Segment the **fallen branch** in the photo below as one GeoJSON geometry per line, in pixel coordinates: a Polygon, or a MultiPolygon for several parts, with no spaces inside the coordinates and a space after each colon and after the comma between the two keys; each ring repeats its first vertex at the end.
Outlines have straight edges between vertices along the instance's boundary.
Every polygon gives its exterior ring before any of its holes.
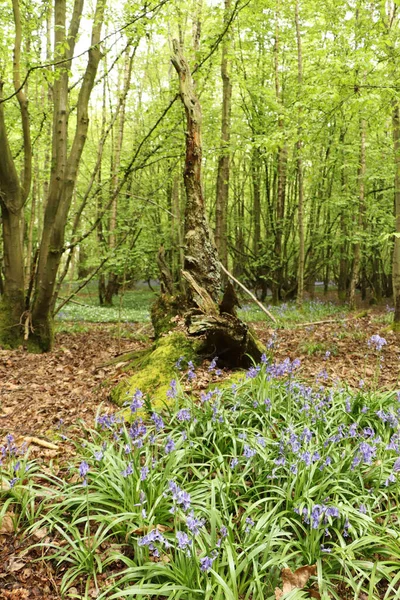
{"type": "Polygon", "coordinates": [[[30,437],[25,437],[24,440],[28,445],[32,444],[48,449],[54,450],[58,450],[59,448],[58,446],[52,443],[33,436],[28,436],[30,437]]]}
{"type": "Polygon", "coordinates": [[[276,319],[275,318],[256,297],[253,293],[249,290],[239,281],[220,263],[220,267],[226,275],[234,281],[243,290],[248,294],[264,313],[275,323],[277,323],[276,319]]]}
{"type": "Polygon", "coordinates": [[[365,313],[360,313],[360,314],[350,317],[334,319],[320,320],[320,321],[301,323],[294,325],[294,328],[299,328],[309,326],[320,325],[324,324],[337,323],[345,321],[355,320],[367,316],[367,314],[365,313]]]}

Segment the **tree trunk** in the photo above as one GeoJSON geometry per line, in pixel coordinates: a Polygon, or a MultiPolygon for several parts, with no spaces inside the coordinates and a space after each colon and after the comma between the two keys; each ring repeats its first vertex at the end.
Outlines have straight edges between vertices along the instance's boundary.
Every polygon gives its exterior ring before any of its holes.
{"type": "Polygon", "coordinates": [[[277,187],[276,208],[275,231],[274,254],[274,266],[272,282],[272,300],[274,304],[277,304],[281,298],[282,272],[282,242],[285,208],[286,181],[287,151],[284,138],[284,123],[282,111],[283,107],[281,84],[279,75],[280,63],[279,64],[280,42],[279,22],[280,18],[280,0],[279,0],[276,15],[274,55],[275,65],[275,81],[276,99],[279,106],[278,125],[281,138],[277,158],[277,187]]]}
{"type": "Polygon", "coordinates": [[[186,196],[184,237],[185,245],[184,269],[191,273],[198,285],[207,290],[214,302],[218,302],[221,282],[219,264],[214,244],[206,217],[201,178],[202,147],[201,142],[201,124],[202,118],[200,104],[195,93],[190,71],[187,63],[181,52],[178,44],[175,39],[172,62],[179,76],[180,94],[185,110],[187,124],[186,143],[186,155],[184,177],[186,196]]]}
{"type": "Polygon", "coordinates": [[[394,199],[395,217],[395,233],[392,264],[392,276],[395,312],[394,313],[394,321],[393,326],[395,331],[400,331],[400,115],[399,104],[396,102],[392,112],[392,119],[393,135],[394,151],[395,173],[394,181],[395,187],[394,199]]]}
{"type": "Polygon", "coordinates": [[[298,192],[298,219],[299,241],[298,267],[297,272],[297,296],[296,301],[298,306],[302,306],[304,293],[304,271],[305,253],[304,230],[304,198],[303,175],[302,152],[302,109],[301,105],[302,95],[302,86],[303,76],[302,57],[301,36],[299,20],[299,1],[296,0],[295,13],[296,34],[298,59],[298,93],[299,101],[298,121],[297,162],[298,192]]]}
{"type": "MultiPolygon", "coordinates": [[[[216,191],[216,216],[215,241],[221,262],[226,268],[228,263],[227,246],[227,220],[229,189],[230,167],[230,151],[229,147],[231,122],[231,108],[232,86],[230,76],[230,61],[228,57],[230,50],[230,40],[228,35],[226,34],[223,41],[222,50],[221,73],[223,85],[222,114],[220,152],[218,164],[218,169],[216,191]]],[[[227,23],[230,16],[231,0],[225,0],[224,24],[227,23]]]]}
{"type": "MultiPolygon", "coordinates": [[[[12,0],[15,29],[15,35],[13,65],[13,83],[19,105],[23,136],[24,166],[20,181],[10,148],[5,121],[4,104],[0,102],[0,201],[3,229],[4,292],[0,304],[0,344],[14,347],[20,344],[22,340],[23,324],[25,305],[24,280],[24,259],[22,238],[23,228],[23,208],[31,187],[32,167],[32,152],[28,103],[25,93],[21,88],[20,63],[22,32],[20,11],[18,0],[12,0]]],[[[0,80],[0,100],[3,94],[3,82],[0,80]]]]}
{"type": "MultiPolygon", "coordinates": [[[[182,273],[188,285],[185,304],[170,293],[163,293],[152,307],[152,318],[156,335],[160,336],[164,326],[168,329],[172,328],[171,320],[172,314],[166,318],[165,310],[180,314],[185,325],[188,336],[202,340],[202,354],[219,356],[221,363],[232,366],[249,365],[252,358],[258,360],[261,355],[261,350],[246,324],[239,320],[235,313],[235,307],[238,303],[232,285],[228,285],[221,303],[219,305],[220,280],[220,263],[207,221],[201,181],[201,158],[202,154],[201,135],[201,108],[195,91],[188,64],[181,51],[178,42],[173,40],[174,53],[172,62],[179,76],[180,96],[185,109],[187,130],[186,137],[186,155],[184,177],[186,196],[185,221],[184,225],[185,243],[184,269],[182,273]]],[[[164,279],[165,292],[172,284],[172,279],[164,279]]]]}
{"type": "MultiPolygon", "coordinates": [[[[366,160],[366,125],[365,120],[361,119],[360,124],[360,165],[358,171],[359,193],[359,200],[356,221],[358,231],[358,235],[361,232],[363,224],[365,193],[365,182],[366,160]]],[[[356,286],[360,271],[361,259],[361,245],[360,240],[357,240],[353,245],[353,263],[349,291],[349,306],[350,310],[354,310],[356,305],[355,298],[356,286]]]]}
{"type": "MultiPolygon", "coordinates": [[[[70,63],[65,63],[59,69],[59,76],[54,85],[54,111],[53,128],[52,171],[45,213],[43,231],[40,249],[32,314],[33,332],[31,341],[39,350],[46,351],[51,350],[54,337],[52,323],[52,308],[55,302],[54,292],[57,274],[63,252],[65,227],[76,181],[81,157],[86,140],[89,120],[88,115],[88,105],[101,55],[99,44],[106,0],[97,0],[93,24],[91,43],[87,65],[78,97],[75,133],[69,154],[67,154],[68,118],[68,74],[70,63]]],[[[66,26],[66,0],[55,0],[55,46],[59,51],[58,57],[72,58],[83,6],[83,0],[76,0],[68,36],[65,32],[66,26]]]]}

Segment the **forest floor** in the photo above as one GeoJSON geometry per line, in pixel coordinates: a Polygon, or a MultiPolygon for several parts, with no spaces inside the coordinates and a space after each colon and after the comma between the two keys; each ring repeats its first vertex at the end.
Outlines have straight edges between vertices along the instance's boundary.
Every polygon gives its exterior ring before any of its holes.
{"type": "MultiPolygon", "coordinates": [[[[110,389],[124,376],[125,362],[116,360],[112,365],[107,363],[127,352],[144,348],[150,344],[151,325],[142,323],[125,325],[124,336],[111,324],[86,324],[80,332],[77,326],[70,332],[58,333],[54,350],[47,355],[32,355],[21,350],[9,351],[0,349],[0,444],[7,434],[12,434],[19,445],[26,440],[32,444],[32,455],[41,462],[56,461],[65,463],[74,452],[73,445],[67,440],[79,437],[83,423],[90,428],[101,403],[103,412],[111,412],[115,407],[109,400],[110,389]],[[46,447],[47,442],[59,447],[46,447]]],[[[340,320],[310,325],[293,323],[290,327],[273,330],[266,321],[251,323],[263,343],[273,340],[275,361],[300,358],[301,365],[296,377],[311,383],[322,381],[328,385],[338,380],[354,388],[394,389],[399,385],[400,336],[391,332],[388,326],[389,316],[383,310],[375,309],[362,317],[348,313],[340,320]],[[377,354],[368,347],[368,339],[375,334],[381,334],[388,341],[382,352],[383,360],[377,363],[377,354]]],[[[33,542],[13,533],[0,528],[0,599],[24,600],[28,598],[59,598],[57,577],[51,564],[32,563],[33,553],[25,554],[25,548],[33,542]]],[[[336,314],[321,320],[337,319],[336,314]]],[[[226,372],[221,377],[227,377],[230,373],[226,372]]]]}

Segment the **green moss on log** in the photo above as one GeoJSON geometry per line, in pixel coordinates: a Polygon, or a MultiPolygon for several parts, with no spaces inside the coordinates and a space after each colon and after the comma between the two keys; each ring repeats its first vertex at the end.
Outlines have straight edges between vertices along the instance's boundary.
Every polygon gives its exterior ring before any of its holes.
{"type": "Polygon", "coordinates": [[[172,332],[166,336],[161,338],[156,342],[151,350],[135,359],[130,365],[131,369],[136,371],[133,375],[124,380],[114,388],[111,394],[111,398],[117,405],[121,406],[132,397],[137,389],[150,396],[153,406],[159,406],[166,402],[170,382],[176,371],[175,364],[182,355],[185,361],[197,362],[200,344],[198,340],[191,339],[181,332],[172,332]]]}
{"type": "Polygon", "coordinates": [[[7,349],[13,349],[23,344],[23,334],[22,327],[19,323],[22,312],[18,313],[18,306],[15,301],[6,299],[6,297],[2,297],[0,301],[0,347],[7,349]]]}

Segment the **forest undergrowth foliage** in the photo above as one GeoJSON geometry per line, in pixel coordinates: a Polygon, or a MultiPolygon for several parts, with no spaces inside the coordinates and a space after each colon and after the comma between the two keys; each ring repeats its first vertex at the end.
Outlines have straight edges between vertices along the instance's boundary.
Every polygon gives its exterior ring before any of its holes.
{"type": "MultiPolygon", "coordinates": [[[[258,600],[282,597],[281,569],[311,566],[300,587],[283,587],[289,598],[342,598],[394,599],[399,594],[400,572],[399,474],[400,470],[400,393],[363,388],[353,392],[344,385],[311,387],[296,379],[297,360],[275,363],[267,353],[260,364],[250,368],[239,382],[202,392],[200,399],[183,391],[184,385],[197,377],[192,365],[177,364],[177,376],[171,383],[164,410],[153,412],[150,399],[139,390],[128,400],[129,420],[120,414],[98,414],[94,430],[86,431],[77,447],[76,461],[57,473],[44,472],[17,449],[10,435],[1,453],[1,515],[14,514],[15,525],[30,532],[44,532],[38,544],[45,559],[53,561],[63,575],[60,589],[65,596],[73,585],[76,597],[93,598],[93,589],[99,599],[144,599],[153,598],[233,600],[258,600]]],[[[376,354],[378,371],[385,340],[374,335],[367,344],[376,354]]],[[[214,360],[209,368],[218,370],[214,360]]]]}

